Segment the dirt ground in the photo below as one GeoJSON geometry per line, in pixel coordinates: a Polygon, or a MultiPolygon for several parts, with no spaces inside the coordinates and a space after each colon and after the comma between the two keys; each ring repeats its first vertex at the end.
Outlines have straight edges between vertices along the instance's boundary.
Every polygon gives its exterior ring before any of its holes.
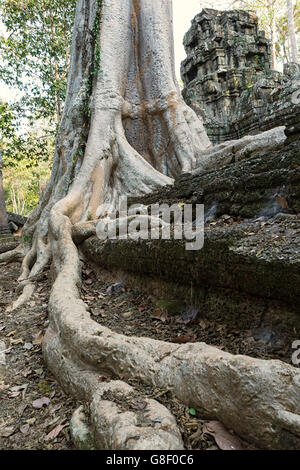
{"type": "Polygon", "coordinates": [[[89,309],[94,320],[118,333],[130,336],[142,336],[175,343],[204,342],[235,354],[242,354],[265,359],[279,359],[291,364],[292,351],[291,346],[294,338],[282,334],[269,324],[264,324],[251,330],[241,330],[232,328],[228,323],[223,323],[206,319],[199,310],[192,305],[185,305],[178,301],[165,299],[156,299],[126,286],[126,282],[109,283],[96,277],[91,267],[86,266],[83,272],[84,281],[82,291],[82,297],[89,309]]]}

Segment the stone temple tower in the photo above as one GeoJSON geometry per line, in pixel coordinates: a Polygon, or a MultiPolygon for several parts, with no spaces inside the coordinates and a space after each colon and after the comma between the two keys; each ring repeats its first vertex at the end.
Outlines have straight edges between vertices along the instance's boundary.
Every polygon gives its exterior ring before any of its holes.
{"type": "Polygon", "coordinates": [[[258,29],[258,18],[254,12],[241,10],[221,11],[210,9],[205,9],[193,19],[191,27],[184,37],[184,44],[187,56],[181,67],[181,74],[184,86],[183,95],[188,104],[203,118],[210,139],[214,142],[220,142],[234,138],[242,137],[246,133],[254,133],[250,122],[243,125],[234,124],[240,121],[247,111],[259,115],[265,106],[264,96],[270,94],[279,84],[282,74],[271,70],[270,43],[265,36],[265,32],[258,29]],[[248,99],[258,81],[260,81],[260,90],[256,96],[252,96],[251,103],[248,99]]]}

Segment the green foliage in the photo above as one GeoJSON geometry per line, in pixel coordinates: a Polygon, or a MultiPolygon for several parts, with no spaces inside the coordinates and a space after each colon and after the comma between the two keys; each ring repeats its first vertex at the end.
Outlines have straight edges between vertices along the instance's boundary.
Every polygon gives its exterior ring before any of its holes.
{"type": "Polygon", "coordinates": [[[3,179],[6,203],[7,210],[13,212],[24,215],[27,215],[35,208],[39,201],[39,183],[48,180],[50,172],[49,169],[49,163],[46,162],[40,163],[36,169],[30,167],[26,169],[26,162],[21,161],[13,168],[4,168],[3,173],[3,179]]]}
{"type": "Polygon", "coordinates": [[[24,92],[23,96],[18,104],[19,113],[25,115],[30,119],[44,118],[51,119],[55,116],[57,123],[60,120],[65,93],[69,61],[69,52],[76,0],[0,0],[0,11],[1,19],[7,29],[5,34],[0,35],[0,79],[8,85],[18,88],[24,92]]]}
{"type": "MultiPolygon", "coordinates": [[[[286,12],[283,9],[277,16],[276,20],[277,34],[277,40],[275,44],[277,57],[279,57],[282,62],[286,63],[291,60],[290,55],[289,35],[288,20],[286,12]]],[[[295,30],[296,34],[300,34],[300,0],[297,0],[294,8],[294,12],[295,30]]]]}
{"type": "Polygon", "coordinates": [[[52,130],[49,126],[48,122],[40,121],[36,121],[35,126],[28,127],[25,133],[21,133],[19,127],[16,115],[16,112],[12,106],[6,103],[0,101],[0,150],[3,156],[3,167],[17,167],[21,161],[25,168],[37,167],[41,161],[48,161],[50,154],[53,150],[53,141],[54,139],[52,130]],[[45,126],[48,133],[49,134],[45,134],[45,126]]]}
{"type": "Polygon", "coordinates": [[[86,87],[86,95],[87,97],[83,107],[83,112],[87,121],[90,115],[90,111],[89,102],[92,91],[94,81],[96,78],[100,70],[100,45],[98,40],[102,10],[102,0],[97,0],[97,4],[98,6],[92,32],[93,36],[94,46],[94,55],[93,59],[92,68],[86,87]]]}
{"type": "Polygon", "coordinates": [[[26,233],[23,237],[23,240],[25,244],[30,244],[31,242],[31,237],[27,234],[26,233]]]}
{"type": "Polygon", "coordinates": [[[22,214],[27,214],[37,205],[39,198],[39,185],[49,177],[57,127],[60,121],[65,97],[72,29],[76,5],[76,0],[0,0],[0,19],[3,27],[0,36],[0,81],[20,91],[21,98],[10,104],[0,102],[0,150],[3,155],[3,178],[6,197],[7,209],[22,214]]]}
{"type": "Polygon", "coordinates": [[[39,182],[48,179],[51,165],[51,161],[54,149],[54,139],[52,133],[44,134],[44,126],[41,124],[31,128],[24,134],[19,133],[14,110],[11,106],[0,101],[0,151],[3,156],[3,178],[7,204],[7,210],[27,215],[35,206],[38,202],[39,196],[39,182]]]}
{"type": "Polygon", "coordinates": [[[0,102],[0,134],[1,138],[0,145],[0,151],[1,151],[5,150],[2,148],[4,138],[5,139],[9,139],[14,136],[15,131],[14,128],[14,119],[15,119],[11,108],[8,104],[1,101],[0,102]]]}
{"type": "Polygon", "coordinates": [[[98,7],[96,16],[93,30],[93,34],[95,42],[95,51],[94,56],[93,69],[92,74],[95,75],[99,72],[100,68],[100,47],[98,39],[100,24],[101,16],[102,4],[102,0],[97,0],[98,7]]]}
{"type": "Polygon", "coordinates": [[[23,161],[22,158],[17,164],[12,167],[5,167],[3,171],[3,179],[7,210],[24,215],[28,215],[35,207],[38,203],[39,199],[39,187],[40,183],[48,180],[50,173],[50,167],[49,162],[46,161],[38,163],[34,168],[28,165],[28,161],[25,157],[23,161]]]}
{"type": "MultiPolygon", "coordinates": [[[[240,8],[246,10],[252,10],[257,14],[260,28],[265,31],[268,38],[274,41],[276,58],[282,62],[290,62],[289,43],[288,20],[287,13],[286,0],[243,0],[235,2],[234,3],[235,8],[240,8]]],[[[300,33],[300,0],[296,0],[294,9],[296,32],[300,33]]]]}

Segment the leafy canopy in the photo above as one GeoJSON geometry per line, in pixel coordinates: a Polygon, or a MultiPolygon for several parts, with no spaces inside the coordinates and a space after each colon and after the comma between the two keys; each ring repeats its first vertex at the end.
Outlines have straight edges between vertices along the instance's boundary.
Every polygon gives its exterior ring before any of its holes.
{"type": "Polygon", "coordinates": [[[65,94],[69,62],[69,51],[76,4],[76,0],[0,0],[0,16],[5,29],[0,36],[0,79],[10,86],[16,87],[24,93],[19,106],[19,113],[26,111],[27,117],[34,119],[44,118],[60,120],[65,94]]]}

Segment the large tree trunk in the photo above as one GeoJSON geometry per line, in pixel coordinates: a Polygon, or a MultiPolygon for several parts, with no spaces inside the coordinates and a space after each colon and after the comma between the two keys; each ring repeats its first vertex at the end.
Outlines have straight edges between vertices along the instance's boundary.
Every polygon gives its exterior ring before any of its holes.
{"type": "Polygon", "coordinates": [[[3,184],[2,175],[2,154],[0,151],[0,235],[3,234],[10,234],[7,217],[5,199],[3,184]]]}
{"type": "MultiPolygon", "coordinates": [[[[171,0],[78,0],[74,27],[66,101],[59,130],[51,178],[38,206],[29,218],[23,230],[31,244],[0,256],[0,262],[24,257],[20,282],[24,292],[11,308],[19,307],[32,294],[36,276],[51,259],[56,277],[49,301],[50,324],[43,345],[45,360],[67,390],[89,403],[97,446],[124,448],[180,448],[182,443],[166,410],[159,410],[168,422],[150,431],[148,427],[136,429],[136,415],[124,413],[118,423],[118,411],[113,403],[104,399],[105,388],[99,382],[99,370],[123,378],[136,377],[146,383],[151,382],[174,390],[179,397],[191,403],[194,394],[196,402],[242,434],[250,437],[265,446],[283,447],[280,440],[282,427],[300,436],[298,392],[300,380],[297,371],[280,363],[272,363],[271,369],[266,362],[228,355],[205,345],[179,348],[157,341],[120,337],[92,321],[78,290],[81,280],[81,266],[76,246],[72,239],[72,226],[105,214],[116,208],[120,195],[141,196],[173,181],[171,177],[198,167],[199,171],[220,166],[233,153],[239,152],[248,144],[243,140],[212,149],[202,124],[195,114],[182,100],[174,73],[171,0]],[[241,404],[230,403],[231,380],[243,392],[241,404]],[[285,372],[294,382],[283,381],[281,388],[282,398],[278,399],[276,388],[285,372]],[[263,399],[260,403],[250,398],[256,396],[256,382],[263,399]],[[193,388],[184,397],[187,383],[193,388]],[[135,440],[136,432],[140,432],[141,440],[135,440]],[[223,400],[223,381],[227,399],[223,400]],[[259,418],[253,426],[255,412],[259,418]],[[154,437],[159,430],[161,440],[154,437]],[[221,370],[220,377],[215,377],[217,370],[221,370]],[[113,421],[110,432],[109,421],[113,421]]],[[[283,143],[282,128],[275,139],[262,134],[255,146],[273,148],[283,143]]],[[[128,385],[112,380],[108,386],[111,394],[131,395],[128,385]]],[[[147,403],[150,415],[158,405],[147,403]]]]}
{"type": "Polygon", "coordinates": [[[297,63],[298,63],[298,55],[296,38],[295,29],[294,14],[293,1],[291,0],[287,0],[288,20],[288,25],[290,41],[291,49],[292,62],[297,63]]]}

